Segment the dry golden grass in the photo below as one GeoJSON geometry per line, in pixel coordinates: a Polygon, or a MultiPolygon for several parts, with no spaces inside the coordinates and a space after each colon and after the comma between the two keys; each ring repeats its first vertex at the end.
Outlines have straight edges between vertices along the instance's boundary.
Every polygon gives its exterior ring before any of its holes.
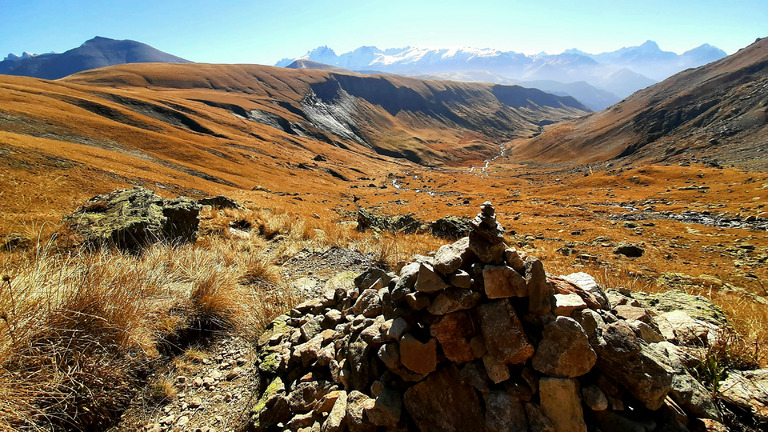
{"type": "MultiPolygon", "coordinates": [[[[54,253],[54,247],[42,247],[27,257],[5,255],[4,275],[0,292],[0,392],[4,393],[0,407],[0,429],[45,427],[71,429],[101,428],[107,425],[142,384],[140,377],[151,361],[164,353],[181,349],[194,338],[219,330],[252,335],[277,315],[296,303],[290,292],[274,286],[276,270],[259,259],[259,249],[240,249],[229,239],[213,238],[206,247],[153,245],[137,256],[112,250],[54,253]],[[253,284],[254,277],[267,284],[253,284]]],[[[159,381],[152,386],[163,387],[159,381]]]]}

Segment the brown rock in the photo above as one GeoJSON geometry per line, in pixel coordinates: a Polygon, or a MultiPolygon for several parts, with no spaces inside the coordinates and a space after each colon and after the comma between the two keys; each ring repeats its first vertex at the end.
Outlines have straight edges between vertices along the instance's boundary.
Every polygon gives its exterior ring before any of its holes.
{"type": "Polygon", "coordinates": [[[356,390],[353,390],[348,394],[347,401],[346,422],[347,426],[351,432],[372,432],[376,430],[374,425],[366,421],[364,413],[372,408],[375,403],[374,399],[356,390]]]}
{"type": "Polygon", "coordinates": [[[381,299],[378,293],[378,290],[371,289],[367,289],[360,294],[352,309],[353,315],[362,315],[369,318],[374,317],[380,314],[382,309],[381,303],[381,299]]]}
{"type": "Polygon", "coordinates": [[[419,269],[414,289],[419,292],[432,293],[445,289],[449,286],[438,273],[436,273],[433,267],[427,263],[421,263],[419,269]]]}
{"type": "Polygon", "coordinates": [[[380,394],[376,396],[374,406],[365,410],[365,415],[374,425],[394,429],[400,420],[402,408],[402,398],[399,392],[391,389],[384,389],[380,394]]]}
{"type": "Polygon", "coordinates": [[[641,307],[636,307],[628,305],[619,305],[614,308],[614,310],[617,316],[625,320],[636,320],[650,324],[652,320],[651,316],[647,310],[641,307]]]}
{"type": "Polygon", "coordinates": [[[486,398],[485,432],[529,432],[528,422],[524,405],[521,401],[510,396],[507,392],[499,391],[492,391],[486,398]]]}
{"type": "Polygon", "coordinates": [[[469,384],[482,394],[488,394],[490,391],[490,384],[488,376],[483,367],[477,362],[472,362],[465,365],[460,371],[461,378],[464,382],[469,384]]]}
{"type": "Polygon", "coordinates": [[[510,377],[509,367],[505,364],[490,354],[487,354],[482,357],[483,364],[490,379],[496,384],[508,380],[510,377]]]}
{"type": "Polygon", "coordinates": [[[493,207],[490,202],[485,202],[481,207],[481,212],[472,220],[469,223],[472,229],[469,235],[469,248],[481,262],[492,264],[501,264],[504,260],[504,254],[506,247],[503,241],[504,231],[502,227],[495,219],[493,207]]]}
{"type": "Polygon", "coordinates": [[[330,413],[324,422],[321,429],[322,432],[338,432],[342,430],[343,423],[346,417],[348,396],[346,391],[339,391],[337,398],[330,413]]]}
{"type": "Polygon", "coordinates": [[[579,310],[586,309],[587,305],[582,298],[575,294],[555,294],[555,303],[554,314],[560,316],[571,316],[575,311],[579,310]]]}
{"type": "Polygon", "coordinates": [[[540,407],[532,403],[526,403],[525,406],[527,416],[531,432],[557,432],[553,424],[542,411],[540,407]]]}
{"type": "Polygon", "coordinates": [[[542,411],[552,423],[556,431],[561,432],[586,432],[587,430],[584,420],[582,407],[579,395],[578,384],[576,380],[565,378],[560,378],[542,377],[539,382],[539,392],[542,411]]]}
{"type": "Polygon", "coordinates": [[[478,313],[480,318],[482,331],[489,354],[503,364],[523,364],[534,355],[534,349],[529,342],[518,318],[508,298],[489,302],[478,307],[478,313]]]}
{"type": "Polygon", "coordinates": [[[404,406],[421,432],[444,432],[477,430],[479,425],[484,425],[483,412],[479,398],[471,386],[463,382],[457,368],[451,365],[442,369],[431,375],[425,380],[409,388],[404,395],[404,406]]]}
{"type": "Polygon", "coordinates": [[[434,259],[434,269],[438,272],[444,275],[448,275],[454,272],[460,268],[462,264],[462,251],[450,244],[441,246],[436,253],[434,259]]]}
{"type": "Polygon", "coordinates": [[[415,293],[410,293],[405,296],[405,300],[407,305],[412,309],[417,311],[422,310],[428,307],[431,302],[429,297],[427,294],[419,292],[413,292],[415,293]]]}
{"type": "Polygon", "coordinates": [[[460,288],[469,289],[472,285],[472,279],[470,275],[466,271],[462,270],[458,270],[449,276],[449,283],[453,286],[460,288]]]}
{"type": "Polygon", "coordinates": [[[529,312],[538,315],[544,315],[550,312],[552,308],[554,290],[550,283],[548,283],[545,271],[543,265],[540,260],[532,257],[528,257],[525,262],[525,269],[527,290],[529,295],[529,312]]]}
{"type": "Polygon", "coordinates": [[[571,318],[559,316],[556,320],[548,324],[544,327],[541,341],[532,360],[532,366],[538,371],[551,376],[572,378],[587,374],[595,364],[598,357],[590,345],[587,335],[578,322],[571,318]]]}
{"type": "MultiPolygon", "coordinates": [[[[565,280],[576,286],[580,292],[589,293],[589,300],[594,299],[597,306],[602,309],[609,308],[610,304],[606,294],[593,277],[586,273],[581,272],[577,273],[574,273],[561,277],[565,280]]],[[[589,301],[583,297],[590,307],[591,309],[595,306],[589,301]]]]}
{"type": "Polygon", "coordinates": [[[403,366],[412,371],[421,374],[428,374],[435,370],[437,363],[437,352],[436,348],[437,344],[434,338],[429,339],[426,343],[422,343],[412,335],[408,333],[401,338],[400,343],[400,360],[403,366]]]}
{"type": "Polygon", "coordinates": [[[448,288],[439,294],[435,300],[430,305],[427,309],[432,315],[443,315],[462,310],[474,308],[479,303],[482,298],[482,293],[470,290],[457,288],[448,288]]]}
{"type": "Polygon", "coordinates": [[[597,385],[590,385],[582,388],[582,395],[584,402],[591,410],[596,411],[600,411],[604,410],[608,408],[608,400],[605,394],[600,389],[597,385]]]}
{"type": "Polygon", "coordinates": [[[620,321],[609,325],[605,327],[601,344],[593,346],[598,355],[597,367],[607,375],[619,383],[650,410],[656,410],[662,406],[667,395],[671,389],[673,371],[665,364],[667,360],[663,358],[659,358],[655,351],[648,348],[646,343],[637,338],[629,326],[620,321]]]}
{"type": "Polygon", "coordinates": [[[551,284],[554,290],[555,294],[567,295],[572,294],[579,296],[589,308],[596,310],[603,309],[603,305],[607,304],[607,300],[600,299],[590,292],[584,290],[577,284],[565,279],[565,277],[560,276],[548,277],[548,280],[551,284]]]}
{"type": "Polygon", "coordinates": [[[488,265],[483,268],[483,278],[486,295],[491,299],[513,297],[524,297],[528,296],[528,291],[525,279],[516,271],[512,268],[507,266],[500,266],[488,265]]]}
{"type": "Polygon", "coordinates": [[[465,312],[456,312],[442,316],[437,319],[430,327],[430,334],[437,339],[446,357],[451,361],[458,364],[469,362],[476,358],[471,347],[470,341],[475,335],[475,326],[469,314],[465,312]]]}
{"type": "Polygon", "coordinates": [[[507,264],[520,274],[523,275],[525,274],[525,265],[523,256],[514,248],[510,248],[505,250],[505,259],[507,264]]]}

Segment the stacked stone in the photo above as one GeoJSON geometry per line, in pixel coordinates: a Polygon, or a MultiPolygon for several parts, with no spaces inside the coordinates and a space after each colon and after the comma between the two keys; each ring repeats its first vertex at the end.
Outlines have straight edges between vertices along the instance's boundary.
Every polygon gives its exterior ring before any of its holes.
{"type": "Polygon", "coordinates": [[[395,274],[372,268],[354,279],[354,285],[332,280],[323,297],[305,302],[270,324],[260,340],[259,368],[269,385],[251,411],[250,430],[351,431],[396,430],[446,431],[603,431],[646,430],[684,431],[717,423],[721,416],[707,391],[685,370],[683,352],[663,336],[650,311],[626,301],[612,309],[608,296],[588,274],[580,273],[563,277],[548,277],[540,260],[504,245],[504,230],[496,220],[492,205],[484,202],[468,237],[440,248],[432,258],[421,257],[395,274]]]}

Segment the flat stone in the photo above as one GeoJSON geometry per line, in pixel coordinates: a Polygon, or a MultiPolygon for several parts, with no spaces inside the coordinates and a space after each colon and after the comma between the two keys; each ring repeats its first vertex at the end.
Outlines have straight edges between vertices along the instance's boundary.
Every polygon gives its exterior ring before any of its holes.
{"type": "Polygon", "coordinates": [[[470,290],[457,288],[448,288],[442,291],[427,309],[432,315],[443,315],[462,310],[471,309],[477,306],[482,298],[482,293],[470,290]]]}
{"type": "Polygon", "coordinates": [[[500,362],[506,364],[523,364],[534,355],[534,348],[529,342],[518,317],[508,299],[502,299],[483,304],[477,308],[485,343],[488,353],[500,362]]]}
{"type": "Polygon", "coordinates": [[[586,273],[580,272],[578,273],[573,273],[562,277],[562,278],[578,287],[582,291],[590,294],[596,301],[599,308],[606,308],[610,307],[607,295],[594,278],[594,277],[586,273]]]}
{"type": "Polygon", "coordinates": [[[512,268],[507,266],[500,266],[488,265],[483,268],[483,278],[485,292],[489,299],[514,297],[528,297],[528,291],[525,279],[516,271],[512,268]]]}
{"type": "Polygon", "coordinates": [[[437,363],[437,341],[433,338],[429,339],[426,343],[422,343],[412,335],[408,333],[401,338],[400,343],[400,361],[407,369],[420,374],[428,374],[435,370],[437,363]]]}
{"type": "Polygon", "coordinates": [[[449,286],[438,273],[436,273],[433,267],[427,263],[421,263],[419,269],[414,289],[420,292],[431,293],[439,291],[449,287],[449,286]]]}
{"type": "Polygon", "coordinates": [[[453,432],[477,430],[478,426],[484,424],[483,410],[478,397],[472,386],[464,382],[455,366],[451,365],[440,370],[405,391],[403,399],[406,410],[410,415],[418,429],[423,432],[453,432]]]}
{"type": "Polygon", "coordinates": [[[699,321],[693,318],[687,313],[683,311],[672,311],[660,314],[660,317],[668,321],[672,327],[678,343],[685,346],[696,346],[707,345],[709,341],[708,336],[710,332],[714,327],[702,321],[699,321]]]}
{"type": "Polygon", "coordinates": [[[490,354],[487,354],[482,357],[483,365],[490,380],[497,384],[505,381],[509,379],[511,375],[507,365],[490,354]]]}
{"type": "Polygon", "coordinates": [[[437,319],[430,327],[430,332],[432,336],[436,338],[440,345],[446,358],[457,364],[462,364],[474,360],[476,357],[473,352],[470,342],[476,333],[475,325],[469,314],[465,312],[455,312],[443,316],[437,319]]]}
{"type": "Polygon", "coordinates": [[[542,411],[552,423],[556,431],[561,431],[586,432],[587,428],[584,419],[577,381],[573,379],[563,378],[542,377],[539,382],[539,392],[542,411]]]}
{"type": "Polygon", "coordinates": [[[555,303],[554,314],[560,316],[566,316],[570,317],[574,311],[586,309],[587,305],[581,297],[576,294],[555,294],[555,303]]]}
{"type": "Polygon", "coordinates": [[[560,316],[544,327],[541,341],[532,360],[533,368],[549,376],[574,378],[588,373],[596,363],[597,357],[589,342],[587,335],[578,322],[571,318],[560,316]]]}
{"type": "Polygon", "coordinates": [[[646,309],[640,307],[636,307],[626,304],[628,305],[619,305],[614,307],[614,311],[618,317],[627,320],[636,320],[641,321],[647,323],[651,323],[651,316],[646,309]]]}

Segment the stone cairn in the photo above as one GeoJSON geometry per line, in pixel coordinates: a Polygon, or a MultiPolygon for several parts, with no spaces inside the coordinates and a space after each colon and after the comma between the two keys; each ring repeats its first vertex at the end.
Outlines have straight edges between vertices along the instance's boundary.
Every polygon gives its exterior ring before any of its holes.
{"type": "Polygon", "coordinates": [[[584,272],[562,277],[547,276],[541,261],[503,244],[504,231],[487,201],[473,221],[470,236],[440,248],[433,257],[420,257],[394,274],[373,267],[346,284],[331,279],[323,296],[303,303],[270,324],[259,340],[258,368],[262,377],[262,394],[250,411],[250,431],[372,431],[376,430],[465,431],[663,431],[717,430],[721,416],[708,391],[686,371],[686,352],[668,340],[675,340],[674,329],[660,327],[652,313],[624,295],[607,293],[584,272]]]}

